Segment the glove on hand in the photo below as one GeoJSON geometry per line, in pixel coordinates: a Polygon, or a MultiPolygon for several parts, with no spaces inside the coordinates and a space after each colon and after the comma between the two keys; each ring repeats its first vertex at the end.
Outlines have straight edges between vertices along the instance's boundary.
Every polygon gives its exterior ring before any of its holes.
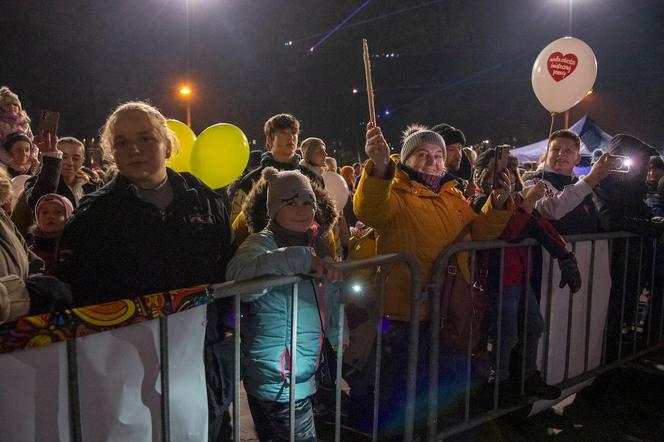
{"type": "Polygon", "coordinates": [[[659,216],[651,217],[651,221],[653,224],[656,234],[660,235],[664,233],[664,217],[659,216]]]}
{"type": "Polygon", "coordinates": [[[562,288],[566,285],[568,285],[572,293],[576,293],[581,287],[582,282],[576,259],[574,254],[571,253],[565,257],[558,259],[558,264],[561,271],[561,280],[558,287],[562,288]]]}
{"type": "Polygon", "coordinates": [[[72,293],[69,285],[52,276],[44,275],[32,275],[25,279],[25,284],[30,295],[31,304],[29,314],[37,314],[48,313],[61,310],[72,305],[72,293]]]}

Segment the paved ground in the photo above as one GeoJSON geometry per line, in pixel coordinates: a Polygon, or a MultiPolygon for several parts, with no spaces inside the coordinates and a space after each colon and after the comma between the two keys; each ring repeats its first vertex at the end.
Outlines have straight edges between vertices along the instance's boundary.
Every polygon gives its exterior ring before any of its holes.
{"type": "MultiPolygon", "coordinates": [[[[507,416],[453,439],[455,441],[564,441],[664,441],[664,372],[647,372],[633,367],[623,367],[611,371],[597,378],[591,386],[578,393],[573,404],[567,407],[561,417],[551,411],[544,412],[525,420],[519,417],[507,416]]],[[[656,354],[647,358],[664,364],[664,350],[656,354]]]]}
{"type": "MultiPolygon", "coordinates": [[[[664,371],[659,372],[647,365],[643,365],[644,369],[627,366],[613,370],[597,378],[593,384],[576,395],[574,403],[566,408],[561,416],[551,411],[546,411],[528,419],[521,418],[518,413],[506,416],[448,440],[455,441],[506,441],[515,442],[548,441],[664,441],[664,371]]],[[[245,402],[242,411],[242,441],[257,440],[254,432],[250,414],[245,402]]],[[[332,425],[320,422],[318,426],[319,441],[334,441],[334,430],[332,425]]],[[[371,439],[358,434],[347,431],[341,435],[341,442],[367,441],[371,439]]],[[[664,366],[664,349],[657,354],[649,355],[648,359],[664,366]]]]}

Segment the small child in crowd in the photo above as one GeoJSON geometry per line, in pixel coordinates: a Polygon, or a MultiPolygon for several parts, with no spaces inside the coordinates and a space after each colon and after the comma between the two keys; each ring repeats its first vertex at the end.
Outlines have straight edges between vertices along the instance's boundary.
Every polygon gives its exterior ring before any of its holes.
{"type": "Polygon", "coordinates": [[[73,207],[68,198],[58,194],[51,193],[41,197],[36,204],[35,213],[36,222],[32,229],[33,239],[30,249],[41,258],[44,259],[46,274],[54,276],[57,264],[56,257],[57,243],[62,234],[66,222],[72,215],[73,211],[73,207]]]}
{"type": "MultiPolygon", "coordinates": [[[[0,87],[0,146],[4,146],[11,134],[23,135],[30,148],[30,159],[31,165],[30,169],[34,172],[38,163],[38,149],[32,142],[34,137],[30,127],[31,120],[23,108],[18,96],[5,86],[0,87]]],[[[10,149],[0,149],[0,161],[5,165],[9,165],[13,164],[10,149]]]]}
{"type": "MultiPolygon", "coordinates": [[[[259,207],[256,188],[267,186],[267,208],[269,223],[265,229],[250,236],[243,242],[226,270],[228,279],[249,279],[263,275],[285,275],[308,274],[319,281],[307,281],[297,284],[299,291],[297,306],[297,343],[295,398],[295,439],[299,441],[316,441],[311,397],[318,391],[315,376],[318,367],[323,336],[333,339],[336,333],[323,325],[334,321],[337,311],[330,304],[337,296],[329,290],[334,287],[319,280],[333,282],[341,278],[340,272],[327,258],[329,252],[322,237],[331,226],[314,223],[316,212],[331,204],[319,201],[309,179],[298,171],[279,171],[270,167],[263,170],[262,177],[248,198],[243,210],[249,214],[265,208],[259,207]]],[[[251,414],[260,440],[284,441],[289,439],[289,400],[291,392],[291,342],[292,286],[286,285],[263,290],[256,294],[242,296],[245,314],[242,324],[242,347],[245,370],[244,379],[251,414]]],[[[322,217],[331,223],[337,215],[333,208],[331,213],[322,217]]]]}

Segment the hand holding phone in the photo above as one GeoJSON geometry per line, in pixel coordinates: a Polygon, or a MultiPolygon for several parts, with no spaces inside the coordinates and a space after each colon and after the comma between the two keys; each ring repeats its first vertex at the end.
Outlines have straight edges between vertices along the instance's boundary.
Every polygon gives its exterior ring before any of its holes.
{"type": "Polygon", "coordinates": [[[608,157],[608,161],[610,165],[610,171],[614,172],[627,173],[629,172],[631,164],[631,160],[628,156],[610,155],[608,157]]]}
{"type": "Polygon", "coordinates": [[[501,173],[507,168],[510,145],[501,145],[495,147],[494,163],[493,172],[494,170],[492,185],[492,189],[502,189],[503,187],[501,181],[501,173]]]}
{"type": "Polygon", "coordinates": [[[56,139],[57,135],[59,119],[59,112],[44,110],[42,110],[40,116],[39,124],[38,128],[39,130],[39,134],[45,136],[50,133],[52,141],[56,139]]]}

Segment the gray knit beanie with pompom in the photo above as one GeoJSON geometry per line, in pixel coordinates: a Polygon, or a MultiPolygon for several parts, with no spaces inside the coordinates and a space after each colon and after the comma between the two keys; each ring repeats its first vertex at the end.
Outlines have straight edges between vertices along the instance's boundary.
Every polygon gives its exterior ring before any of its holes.
{"type": "Polygon", "coordinates": [[[400,159],[402,163],[405,163],[408,157],[414,153],[420,146],[427,144],[433,144],[441,147],[444,155],[446,154],[446,146],[443,137],[439,134],[421,125],[411,125],[404,131],[402,139],[402,145],[400,155],[400,159]]]}
{"type": "Polygon", "coordinates": [[[316,198],[309,179],[299,171],[279,171],[272,167],[266,167],[262,172],[262,177],[268,182],[267,201],[268,216],[272,220],[280,210],[291,202],[299,200],[310,202],[316,209],[316,198]]]}

